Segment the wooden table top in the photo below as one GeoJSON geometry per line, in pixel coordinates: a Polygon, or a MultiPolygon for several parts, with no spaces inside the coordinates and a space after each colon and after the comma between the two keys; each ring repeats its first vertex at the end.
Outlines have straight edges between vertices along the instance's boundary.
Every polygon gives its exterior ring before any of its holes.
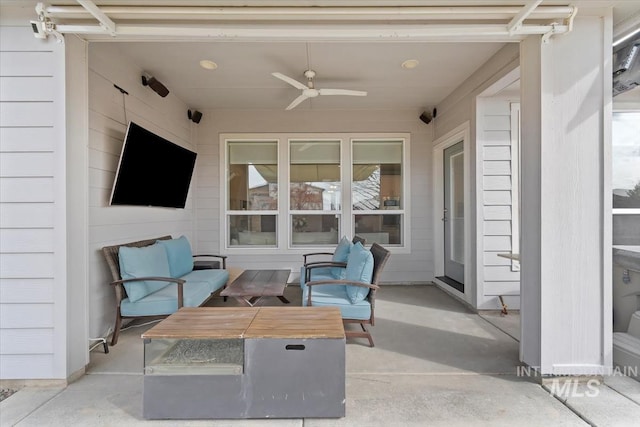
{"type": "Polygon", "coordinates": [[[290,274],[290,270],[277,270],[245,270],[234,280],[224,289],[220,292],[220,296],[243,297],[276,296],[282,296],[290,274]]]}
{"type": "Polygon", "coordinates": [[[339,309],[334,307],[183,307],[141,335],[142,339],[209,339],[274,338],[297,338],[302,339],[325,338],[346,338],[341,316],[339,309]]]}
{"type": "Polygon", "coordinates": [[[261,307],[245,334],[245,338],[345,338],[345,333],[340,310],[336,307],[261,307]]]}

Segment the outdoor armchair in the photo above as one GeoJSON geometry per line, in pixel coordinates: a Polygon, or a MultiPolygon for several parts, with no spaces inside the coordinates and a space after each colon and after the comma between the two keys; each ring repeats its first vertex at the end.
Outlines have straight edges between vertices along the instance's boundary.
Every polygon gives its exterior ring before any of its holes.
{"type": "MultiPolygon", "coordinates": [[[[375,346],[367,325],[375,326],[375,296],[379,287],[378,283],[384,266],[390,255],[389,251],[375,242],[368,251],[358,244],[354,245],[345,269],[345,279],[333,279],[327,278],[305,282],[303,290],[303,305],[312,306],[334,306],[340,309],[344,324],[346,337],[358,337],[367,338],[371,347],[375,346]],[[346,329],[349,323],[359,324],[362,331],[346,329]],[[368,268],[371,257],[373,266],[368,268]]],[[[308,269],[332,267],[343,267],[335,263],[328,263],[312,265],[308,269]]],[[[312,278],[313,273],[309,273],[312,278]]]]}

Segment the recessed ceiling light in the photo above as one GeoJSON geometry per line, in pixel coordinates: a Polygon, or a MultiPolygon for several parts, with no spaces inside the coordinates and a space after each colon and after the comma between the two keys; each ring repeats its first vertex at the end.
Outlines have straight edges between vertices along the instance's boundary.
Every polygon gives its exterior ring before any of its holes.
{"type": "Polygon", "coordinates": [[[216,63],[210,60],[201,60],[200,62],[200,66],[203,68],[210,70],[213,70],[217,68],[218,66],[216,63]]]}
{"type": "Polygon", "coordinates": [[[410,59],[405,61],[401,64],[402,68],[408,69],[412,69],[417,67],[419,63],[419,61],[414,59],[410,59]]]}

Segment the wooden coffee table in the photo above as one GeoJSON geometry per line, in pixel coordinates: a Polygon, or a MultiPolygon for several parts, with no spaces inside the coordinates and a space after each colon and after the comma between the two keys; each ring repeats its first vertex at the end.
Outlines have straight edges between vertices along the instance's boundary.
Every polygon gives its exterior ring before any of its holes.
{"type": "Polygon", "coordinates": [[[252,307],[263,297],[268,296],[274,296],[280,299],[283,303],[287,304],[290,302],[283,296],[291,270],[245,270],[229,285],[221,291],[220,296],[232,297],[244,305],[252,307]]]}

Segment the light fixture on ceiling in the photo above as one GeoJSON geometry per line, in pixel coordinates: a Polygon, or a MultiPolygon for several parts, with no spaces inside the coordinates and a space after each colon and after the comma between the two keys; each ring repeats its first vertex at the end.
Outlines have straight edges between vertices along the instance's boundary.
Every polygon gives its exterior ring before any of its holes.
{"type": "Polygon", "coordinates": [[[412,69],[416,68],[419,64],[419,61],[415,59],[407,59],[409,60],[405,60],[401,65],[402,68],[407,69],[412,69]]]}
{"type": "Polygon", "coordinates": [[[160,82],[154,77],[146,75],[142,75],[141,80],[142,78],[142,85],[149,87],[162,97],[166,97],[169,93],[169,90],[160,82]]]}
{"type": "Polygon", "coordinates": [[[218,64],[210,60],[201,60],[199,63],[202,68],[209,70],[214,70],[218,68],[218,64]]]}

